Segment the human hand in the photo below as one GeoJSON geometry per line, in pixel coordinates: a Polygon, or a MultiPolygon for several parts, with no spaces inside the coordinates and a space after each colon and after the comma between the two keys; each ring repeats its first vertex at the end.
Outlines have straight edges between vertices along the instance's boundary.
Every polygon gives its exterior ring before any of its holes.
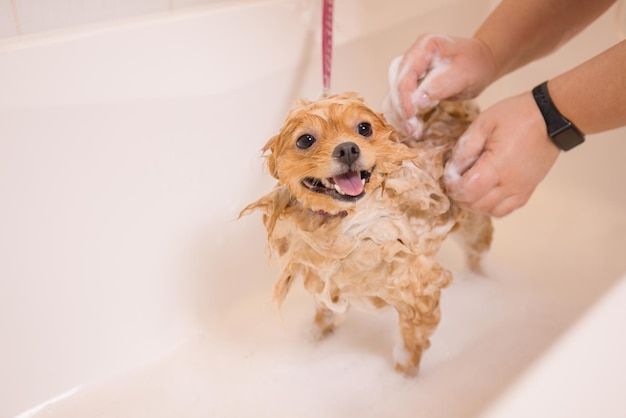
{"type": "Polygon", "coordinates": [[[547,135],[545,123],[531,93],[527,92],[497,103],[480,114],[458,141],[445,168],[443,180],[449,195],[460,206],[476,212],[501,217],[524,205],[528,200],[536,187],[547,174],[555,162],[560,152],[547,135]]]}
{"type": "Polygon", "coordinates": [[[391,123],[405,134],[418,140],[422,133],[422,125],[418,115],[420,110],[432,108],[445,99],[465,99],[475,97],[496,78],[497,72],[495,61],[488,46],[478,39],[449,37],[444,35],[429,34],[420,36],[404,56],[396,58],[390,66],[389,75],[390,93],[385,101],[385,113],[391,123]]]}

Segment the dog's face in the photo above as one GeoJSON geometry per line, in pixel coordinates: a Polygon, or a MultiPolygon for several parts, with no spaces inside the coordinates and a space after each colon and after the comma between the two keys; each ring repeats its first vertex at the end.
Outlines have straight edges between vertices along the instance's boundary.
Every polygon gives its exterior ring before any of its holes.
{"type": "Polygon", "coordinates": [[[301,101],[290,111],[280,133],[266,144],[264,151],[272,151],[266,158],[270,173],[289,189],[291,195],[308,209],[334,214],[349,208],[380,185],[386,173],[407,156],[403,148],[399,146],[394,129],[386,123],[383,116],[374,112],[355,94],[348,93],[324,98],[313,102],[301,101]]]}

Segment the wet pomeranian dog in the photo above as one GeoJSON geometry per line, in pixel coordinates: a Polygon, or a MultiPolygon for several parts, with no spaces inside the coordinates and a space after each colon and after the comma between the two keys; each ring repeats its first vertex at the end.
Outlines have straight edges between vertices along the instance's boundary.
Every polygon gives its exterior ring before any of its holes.
{"type": "Polygon", "coordinates": [[[401,342],[393,351],[396,370],[409,375],[416,373],[423,351],[430,346],[429,338],[440,321],[439,294],[451,281],[451,273],[440,265],[435,257],[441,243],[451,232],[455,232],[466,252],[470,268],[478,272],[481,256],[490,246],[493,229],[490,218],[464,211],[448,199],[441,181],[445,163],[456,141],[478,112],[472,102],[443,102],[423,116],[424,132],[421,140],[402,143],[397,131],[387,123],[383,115],[374,112],[355,93],[345,93],[312,101],[300,100],[290,111],[279,134],[270,139],[263,149],[270,174],[279,181],[271,192],[245,208],[242,215],[258,209],[262,211],[272,257],[278,260],[280,272],[273,289],[274,298],[280,306],[295,280],[301,279],[306,289],[316,297],[316,312],[314,320],[321,337],[330,334],[350,304],[393,307],[398,315],[401,342]]]}

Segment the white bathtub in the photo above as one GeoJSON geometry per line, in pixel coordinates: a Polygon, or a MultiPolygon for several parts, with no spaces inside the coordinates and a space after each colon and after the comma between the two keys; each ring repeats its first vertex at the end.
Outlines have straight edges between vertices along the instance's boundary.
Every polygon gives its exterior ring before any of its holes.
{"type": "MultiPolygon", "coordinates": [[[[276,132],[295,96],[315,98],[320,92],[319,2],[280,0],[218,3],[209,7],[56,32],[0,40],[0,416],[93,417],[474,417],[509,409],[533,387],[536,371],[552,367],[555,348],[576,336],[579,320],[626,271],[625,129],[590,137],[585,145],[563,156],[526,208],[496,222],[495,242],[486,262],[487,278],[467,275],[458,250],[452,243],[444,248],[440,257],[455,273],[455,282],[443,295],[443,319],[417,377],[409,380],[393,372],[391,354],[395,325],[391,312],[352,312],[341,328],[326,341],[314,342],[308,334],[313,302],[298,285],[278,316],[270,298],[275,270],[267,264],[264,231],[258,215],[236,220],[240,208],[272,187],[273,181],[263,172],[259,149],[276,132]]],[[[489,10],[490,2],[337,1],[333,91],[357,90],[377,109],[386,91],[386,66],[424,30],[469,35],[489,10]]],[[[562,51],[498,82],[479,99],[482,105],[530,87],[618,40],[609,14],[562,51]]],[[[592,344],[588,355],[601,370],[617,373],[617,382],[598,380],[582,391],[622,417],[626,406],[606,388],[625,387],[624,359],[592,344]]],[[[583,398],[564,390],[557,372],[551,398],[556,408],[583,398]]],[[[621,331],[626,315],[604,321],[621,331]]]]}

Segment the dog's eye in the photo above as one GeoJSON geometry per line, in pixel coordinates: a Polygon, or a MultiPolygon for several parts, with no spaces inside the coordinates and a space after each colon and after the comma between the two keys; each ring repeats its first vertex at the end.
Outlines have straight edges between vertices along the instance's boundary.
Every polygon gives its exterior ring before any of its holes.
{"type": "Polygon", "coordinates": [[[359,134],[365,137],[367,137],[371,136],[373,132],[372,129],[371,124],[366,122],[362,122],[357,126],[357,130],[359,134]]]}
{"type": "Polygon", "coordinates": [[[313,136],[309,134],[306,134],[299,137],[296,142],[297,147],[301,149],[307,149],[311,147],[316,141],[316,140],[313,136]]]}

